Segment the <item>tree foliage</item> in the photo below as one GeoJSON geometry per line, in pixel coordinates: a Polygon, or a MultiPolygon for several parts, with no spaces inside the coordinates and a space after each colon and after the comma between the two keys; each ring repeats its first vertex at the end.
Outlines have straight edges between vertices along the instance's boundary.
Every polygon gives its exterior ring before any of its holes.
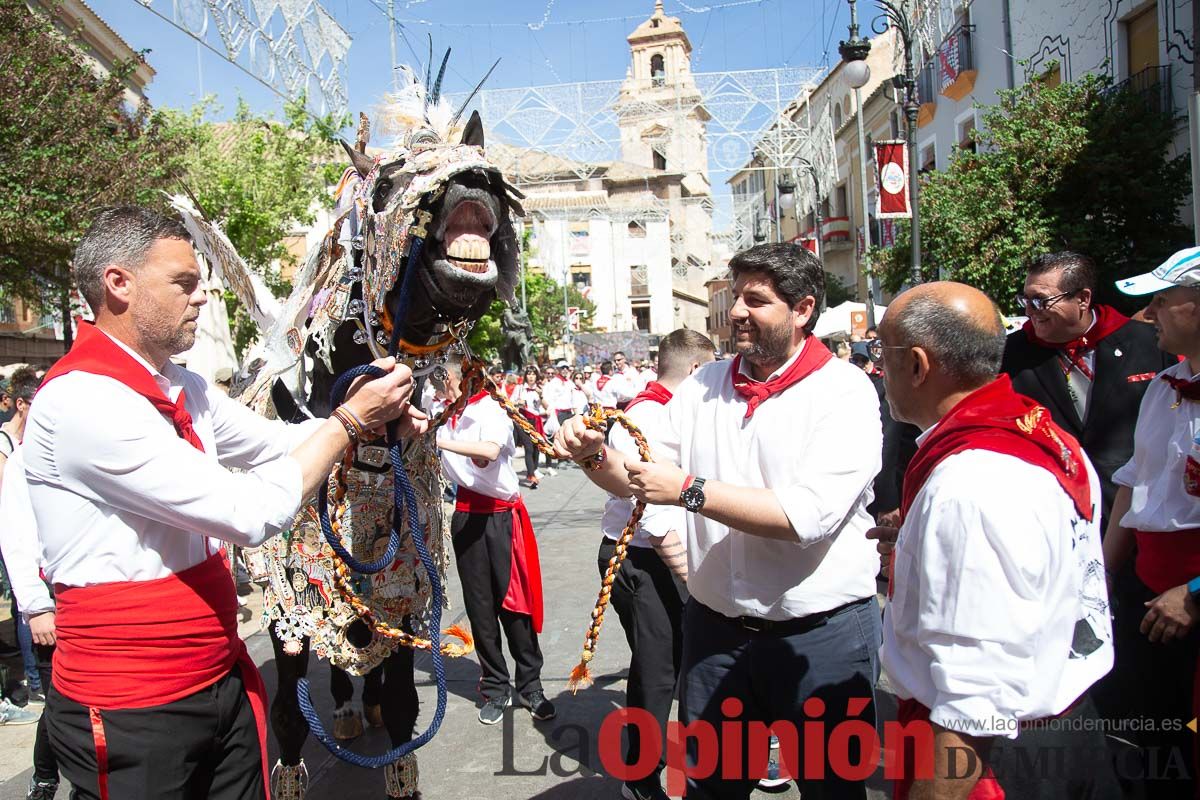
{"type": "Polygon", "coordinates": [[[125,102],[125,81],[142,61],[141,57],[116,64],[108,77],[99,77],[81,55],[84,46],[77,30],[65,35],[57,29],[44,11],[21,0],[0,0],[0,292],[28,300],[43,309],[56,305],[69,284],[69,262],[77,242],[96,211],[103,206],[125,203],[162,206],[159,189],[170,185],[179,172],[181,144],[146,103],[131,109],[125,102]]]}
{"type": "MultiPolygon", "coordinates": [[[[543,357],[548,351],[562,342],[564,331],[563,286],[543,274],[526,271],[524,275],[527,309],[534,333],[532,351],[535,358],[543,357]]],[[[498,358],[503,341],[500,319],[505,307],[504,301],[495,300],[486,315],[477,322],[468,340],[473,352],[483,358],[493,360],[498,358]]],[[[567,288],[567,306],[579,308],[584,312],[580,318],[580,330],[586,332],[594,330],[595,306],[571,283],[567,288]]],[[[516,292],[518,307],[521,299],[521,289],[518,285],[516,292]]]]}
{"type": "MultiPolygon", "coordinates": [[[[316,119],[307,115],[303,97],[285,104],[283,121],[252,113],[244,101],[240,101],[231,120],[222,122],[206,121],[215,109],[210,98],[188,111],[164,111],[165,122],[173,138],[184,142],[181,180],[206,217],[219,222],[240,255],[261,276],[276,295],[286,295],[291,288],[279,269],[296,265],[297,258],[284,244],[291,232],[314,224],[318,210],[332,206],[331,188],[346,166],[343,152],[334,144],[339,122],[329,117],[316,119]]],[[[241,308],[230,314],[235,330],[235,345],[240,353],[257,332],[241,308]]],[[[229,294],[231,309],[237,304],[229,294]]]]}
{"type": "MultiPolygon", "coordinates": [[[[1149,270],[1191,239],[1177,215],[1188,191],[1188,157],[1169,155],[1179,120],[1158,108],[1158,97],[1114,87],[1108,76],[1088,75],[1078,81],[1053,87],[1035,80],[1015,90],[1000,92],[1000,104],[983,109],[981,129],[974,134],[978,152],[957,150],[948,169],[924,176],[920,189],[922,267],[924,280],[936,279],[940,267],[948,277],[979,287],[1010,312],[1011,298],[1024,279],[1024,267],[1030,258],[1045,252],[1070,248],[1090,255],[1098,262],[1101,298],[1115,301],[1112,280],[1149,270]]],[[[894,293],[909,279],[910,233],[905,224],[894,247],[872,253],[886,290],[894,293]]]]}

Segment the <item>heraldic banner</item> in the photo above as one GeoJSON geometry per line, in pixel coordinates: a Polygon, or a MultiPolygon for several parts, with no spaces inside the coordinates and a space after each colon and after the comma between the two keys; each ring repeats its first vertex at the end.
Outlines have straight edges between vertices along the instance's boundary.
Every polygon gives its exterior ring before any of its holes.
{"type": "Polygon", "coordinates": [[[910,203],[908,151],[907,143],[901,140],[887,140],[874,142],[875,152],[876,178],[878,186],[876,209],[876,218],[881,219],[909,218],[913,215],[910,203]]]}

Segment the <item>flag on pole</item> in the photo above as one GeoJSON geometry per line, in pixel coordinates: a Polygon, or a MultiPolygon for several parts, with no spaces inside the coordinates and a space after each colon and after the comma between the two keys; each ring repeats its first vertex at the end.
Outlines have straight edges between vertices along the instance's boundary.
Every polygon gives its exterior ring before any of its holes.
{"type": "Polygon", "coordinates": [[[909,218],[913,215],[910,204],[908,150],[906,142],[899,140],[887,140],[874,142],[875,152],[876,176],[878,187],[876,207],[876,216],[880,219],[909,218]]]}

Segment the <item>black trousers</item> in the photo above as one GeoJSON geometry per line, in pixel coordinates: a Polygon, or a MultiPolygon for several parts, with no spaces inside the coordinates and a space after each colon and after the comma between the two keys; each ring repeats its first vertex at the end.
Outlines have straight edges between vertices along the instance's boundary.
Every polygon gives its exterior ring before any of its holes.
{"type": "MultiPolygon", "coordinates": [[[[664,744],[681,661],[683,637],[682,616],[686,592],[654,549],[630,546],[613,583],[611,602],[622,624],[631,653],[626,692],[626,706],[644,709],[652,714],[658,723],[664,744]]],[[[640,727],[626,726],[625,764],[637,764],[641,751],[640,727]]],[[[599,573],[603,577],[615,550],[615,542],[604,537],[597,555],[599,573]]],[[[665,746],[660,754],[657,772],[645,780],[646,784],[657,784],[665,761],[665,746]]]]}
{"type": "MultiPolygon", "coordinates": [[[[34,777],[41,781],[58,781],[59,777],[58,763],[49,737],[47,716],[45,712],[39,719],[35,736],[33,756],[34,777]]],[[[52,682],[52,665],[54,646],[35,645],[35,653],[37,657],[39,676],[43,692],[48,695],[52,682]]]]}
{"type": "Polygon", "coordinates": [[[538,464],[538,459],[540,452],[533,443],[531,438],[521,427],[514,424],[514,432],[517,442],[522,447],[526,474],[527,477],[534,477],[538,464]]]}
{"type": "Polygon", "coordinates": [[[509,672],[504,659],[501,637],[501,628],[516,666],[515,685],[519,695],[543,689],[540,678],[543,659],[531,617],[501,608],[509,586],[512,554],[512,518],[509,511],[492,514],[454,511],[451,530],[457,568],[462,588],[465,609],[471,626],[481,670],[479,689],[485,701],[511,693],[509,672]]]}
{"type": "MultiPolygon", "coordinates": [[[[106,796],[112,800],[258,800],[264,796],[264,778],[257,727],[238,667],[210,686],[178,701],[155,707],[100,712],[107,749],[106,796]]],[[[74,787],[73,799],[97,800],[101,797],[96,742],[88,707],[69,699],[52,687],[48,692],[45,715],[49,717],[49,733],[63,775],[74,787]]]]}

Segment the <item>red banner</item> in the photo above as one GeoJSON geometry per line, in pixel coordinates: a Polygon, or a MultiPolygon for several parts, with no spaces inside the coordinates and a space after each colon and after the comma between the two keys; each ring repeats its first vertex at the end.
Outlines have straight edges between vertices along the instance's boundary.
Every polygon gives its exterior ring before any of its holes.
{"type": "Polygon", "coordinates": [[[899,140],[890,140],[874,142],[877,188],[876,216],[880,219],[905,218],[911,217],[909,186],[909,168],[907,143],[899,140]]]}

